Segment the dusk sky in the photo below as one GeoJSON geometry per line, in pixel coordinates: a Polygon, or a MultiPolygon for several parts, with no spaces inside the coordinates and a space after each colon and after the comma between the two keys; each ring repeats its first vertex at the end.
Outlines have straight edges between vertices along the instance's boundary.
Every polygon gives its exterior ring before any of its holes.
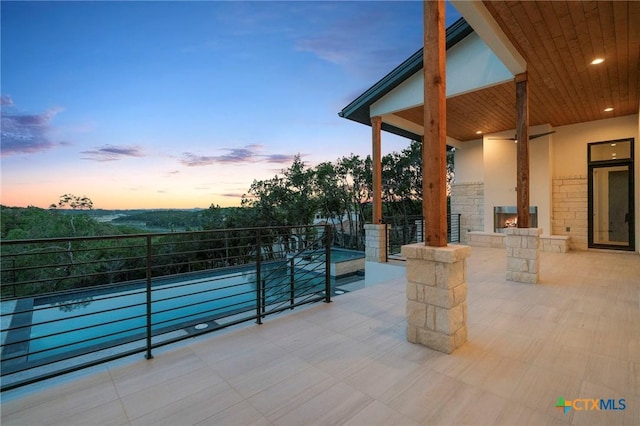
{"type": "MultiPolygon", "coordinates": [[[[422,46],[422,2],[402,2],[1,2],[1,86],[2,122],[0,203],[7,206],[36,206],[46,208],[66,193],[92,198],[95,208],[114,209],[139,208],[184,208],[238,205],[254,179],[269,179],[289,166],[297,153],[310,166],[354,153],[364,157],[371,152],[371,128],[337,117],[340,110],[422,46]]],[[[409,145],[408,140],[383,133],[383,154],[401,149],[409,145]]],[[[460,16],[448,6],[447,25],[460,16]]]]}

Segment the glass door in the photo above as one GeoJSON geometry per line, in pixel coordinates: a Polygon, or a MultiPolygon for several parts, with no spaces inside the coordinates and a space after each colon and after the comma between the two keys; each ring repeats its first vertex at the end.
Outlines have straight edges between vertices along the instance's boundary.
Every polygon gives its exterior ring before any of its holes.
{"type": "Polygon", "coordinates": [[[628,250],[635,250],[633,219],[634,215],[633,208],[634,204],[633,157],[633,139],[622,141],[612,141],[589,144],[588,208],[589,222],[589,247],[628,250]]]}

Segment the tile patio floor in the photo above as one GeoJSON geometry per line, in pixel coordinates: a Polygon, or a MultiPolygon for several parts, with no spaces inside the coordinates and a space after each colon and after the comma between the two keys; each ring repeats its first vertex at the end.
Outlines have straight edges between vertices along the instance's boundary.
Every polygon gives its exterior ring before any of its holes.
{"type": "Polygon", "coordinates": [[[541,253],[541,283],[536,286],[505,281],[505,250],[473,247],[468,263],[468,344],[450,356],[405,341],[405,279],[397,278],[337,297],[332,304],[319,304],[279,317],[267,318],[262,326],[253,325],[200,337],[155,351],[152,362],[139,355],[68,376],[2,394],[2,425],[253,425],[283,425],[340,424],[369,425],[472,424],[536,425],[551,424],[640,424],[640,255],[596,252],[541,253]],[[625,398],[625,411],[571,411],[565,415],[554,406],[558,398],[625,398]]]}

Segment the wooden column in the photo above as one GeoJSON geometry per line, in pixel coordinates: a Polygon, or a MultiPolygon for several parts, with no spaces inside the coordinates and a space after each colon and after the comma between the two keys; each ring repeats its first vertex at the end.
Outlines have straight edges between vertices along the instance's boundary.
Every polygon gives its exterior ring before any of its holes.
{"type": "Polygon", "coordinates": [[[530,224],[529,201],[530,182],[529,177],[529,121],[528,98],[528,83],[527,72],[515,76],[516,88],[516,129],[517,151],[517,228],[529,228],[530,224]]]}
{"type": "Polygon", "coordinates": [[[381,129],[382,119],[379,115],[375,117],[371,117],[372,131],[372,164],[373,203],[372,207],[373,209],[372,220],[373,224],[378,224],[382,223],[382,196],[381,147],[381,129]]]}
{"type": "Polygon", "coordinates": [[[446,75],[445,71],[446,59],[445,6],[444,0],[424,1],[424,61],[423,65],[424,81],[424,130],[422,156],[423,183],[423,196],[422,209],[425,222],[425,245],[437,247],[447,246],[446,173],[446,75]]]}

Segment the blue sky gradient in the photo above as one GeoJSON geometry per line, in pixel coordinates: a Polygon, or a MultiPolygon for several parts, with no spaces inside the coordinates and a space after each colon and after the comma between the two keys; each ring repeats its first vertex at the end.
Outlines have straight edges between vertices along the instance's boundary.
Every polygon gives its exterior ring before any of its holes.
{"type": "MultiPolygon", "coordinates": [[[[337,117],[338,111],[422,46],[422,2],[4,2],[1,6],[2,205],[47,207],[65,193],[89,196],[97,208],[183,208],[238,205],[253,180],[270,178],[290,164],[297,153],[311,166],[353,153],[363,156],[370,154],[370,128],[337,117]]],[[[410,141],[384,134],[383,153],[404,148],[410,141]]],[[[449,6],[447,18],[448,25],[460,16],[449,6]]]]}

